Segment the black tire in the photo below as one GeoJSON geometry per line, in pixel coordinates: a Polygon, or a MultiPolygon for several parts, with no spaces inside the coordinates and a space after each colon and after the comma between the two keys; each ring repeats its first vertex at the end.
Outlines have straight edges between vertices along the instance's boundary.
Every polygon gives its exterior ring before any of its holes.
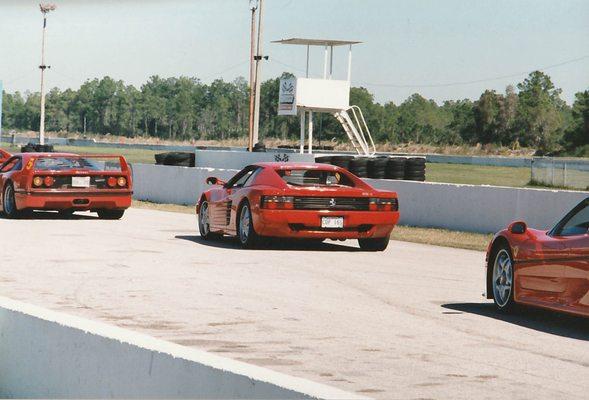
{"type": "Polygon", "coordinates": [[[71,209],[66,209],[68,210],[59,210],[58,213],[60,216],[61,217],[67,219],[71,218],[74,214],[75,210],[71,209]]]}
{"type": "Polygon", "coordinates": [[[338,166],[345,169],[349,170],[350,163],[351,161],[354,157],[350,156],[333,156],[331,160],[331,164],[334,165],[338,166]]]}
{"type": "Polygon", "coordinates": [[[169,152],[167,153],[160,153],[155,155],[156,163],[161,165],[174,166],[178,166],[195,167],[195,154],[190,152],[169,152]]]}
{"type": "Polygon", "coordinates": [[[111,220],[117,220],[122,218],[124,214],[125,210],[100,209],[102,210],[97,210],[97,213],[100,219],[111,220]]]}
{"type": "Polygon", "coordinates": [[[362,250],[375,252],[378,251],[384,251],[387,247],[391,238],[387,236],[383,238],[372,238],[358,239],[359,245],[362,250]]]}
{"type": "Polygon", "coordinates": [[[426,161],[426,159],[422,157],[411,157],[406,160],[407,165],[409,166],[418,165],[425,165],[426,161]]]}
{"type": "Polygon", "coordinates": [[[198,218],[198,225],[199,231],[201,238],[208,241],[211,240],[218,240],[223,236],[220,234],[211,232],[209,223],[210,219],[209,211],[208,207],[208,203],[206,200],[201,202],[198,218]]]}
{"type": "Polygon", "coordinates": [[[2,206],[3,204],[2,210],[5,216],[10,219],[15,219],[19,218],[22,214],[17,208],[16,203],[14,188],[12,183],[7,183],[3,191],[2,206]]]}
{"type": "Polygon", "coordinates": [[[506,312],[512,310],[515,304],[514,295],[515,280],[513,266],[513,256],[510,248],[507,244],[502,244],[494,251],[488,266],[488,278],[490,282],[491,293],[496,307],[499,311],[506,312]]]}
{"type": "Polygon", "coordinates": [[[332,156],[321,156],[315,158],[315,162],[318,163],[331,164],[332,160],[332,156]]]}
{"type": "Polygon", "coordinates": [[[257,247],[260,243],[262,238],[255,232],[252,215],[250,208],[250,204],[246,200],[241,206],[238,213],[237,218],[237,238],[242,248],[249,249],[253,249],[257,247]]]}

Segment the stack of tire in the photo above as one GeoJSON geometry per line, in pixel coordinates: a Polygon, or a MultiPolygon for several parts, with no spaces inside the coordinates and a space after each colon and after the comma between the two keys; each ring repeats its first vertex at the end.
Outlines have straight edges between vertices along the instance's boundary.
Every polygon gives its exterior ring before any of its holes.
{"type": "Polygon", "coordinates": [[[21,147],[21,151],[22,153],[35,152],[47,153],[48,152],[54,152],[54,146],[52,145],[45,145],[30,143],[27,144],[21,147]]]}
{"type": "Polygon", "coordinates": [[[406,158],[402,157],[389,157],[386,168],[386,179],[402,180],[405,179],[405,172],[406,158]]]}
{"type": "Polygon", "coordinates": [[[378,156],[369,159],[367,164],[368,168],[368,177],[374,179],[382,179],[386,178],[386,172],[388,161],[388,157],[384,156],[378,156]]]}
{"type": "Polygon", "coordinates": [[[332,156],[319,156],[321,157],[316,157],[315,160],[316,163],[331,164],[332,156]]]}
{"type": "Polygon", "coordinates": [[[331,164],[334,165],[338,166],[345,169],[350,170],[350,163],[354,158],[353,156],[340,155],[331,157],[331,164]]]}
{"type": "Polygon", "coordinates": [[[407,158],[405,164],[405,173],[404,180],[421,181],[425,181],[425,162],[426,162],[425,158],[417,157],[407,158]]]}
{"type": "Polygon", "coordinates": [[[355,175],[362,178],[365,178],[369,176],[368,167],[370,158],[366,157],[355,157],[350,161],[348,170],[355,175]]]}
{"type": "Polygon", "coordinates": [[[195,167],[195,153],[191,152],[169,152],[167,153],[163,153],[155,154],[155,158],[156,164],[161,165],[172,166],[176,166],[195,167]]]}

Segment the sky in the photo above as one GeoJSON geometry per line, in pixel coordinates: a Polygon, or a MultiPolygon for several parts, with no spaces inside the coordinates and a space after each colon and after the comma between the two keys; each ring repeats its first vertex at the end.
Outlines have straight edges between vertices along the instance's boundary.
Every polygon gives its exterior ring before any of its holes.
{"type": "MultiPolygon", "coordinates": [[[[504,92],[506,85],[520,83],[530,71],[540,69],[550,75],[555,85],[563,89],[562,98],[571,104],[575,93],[589,88],[589,0],[515,0],[511,1],[497,0],[264,0],[263,53],[271,59],[263,64],[262,79],[274,78],[286,70],[303,76],[305,67],[305,47],[274,44],[273,40],[294,37],[354,40],[363,41],[353,49],[352,85],[366,87],[380,103],[391,101],[398,105],[415,92],[440,103],[450,99],[477,99],[486,88],[504,92]]],[[[85,80],[107,75],[139,87],[151,76],[194,76],[207,83],[218,78],[232,80],[239,76],[248,77],[250,17],[249,0],[52,0],[59,8],[48,16],[47,65],[52,65],[46,74],[49,87],[78,88],[85,80]]],[[[38,91],[42,19],[37,0],[0,0],[0,77],[6,91],[38,91]]],[[[334,78],[344,78],[347,65],[347,49],[336,49],[334,56],[334,78]]],[[[323,49],[317,48],[311,51],[311,73],[318,76],[322,73],[323,49]]]]}

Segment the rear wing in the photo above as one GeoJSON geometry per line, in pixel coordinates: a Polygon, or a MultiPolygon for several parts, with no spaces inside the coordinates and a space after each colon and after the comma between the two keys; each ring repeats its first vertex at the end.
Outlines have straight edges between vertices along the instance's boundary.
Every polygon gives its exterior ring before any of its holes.
{"type": "MultiPolygon", "coordinates": [[[[30,167],[27,169],[32,169],[36,171],[47,171],[47,168],[36,168],[41,160],[64,158],[62,159],[83,159],[88,164],[93,167],[94,171],[107,172],[121,172],[126,174],[130,174],[131,170],[129,165],[124,157],[119,155],[105,154],[65,154],[54,153],[31,157],[29,161],[30,167]]],[[[64,170],[71,169],[78,169],[78,168],[74,166],[71,168],[64,168],[64,170]]],[[[80,169],[85,169],[82,165],[80,169]]]]}
{"type": "Polygon", "coordinates": [[[5,161],[13,155],[11,154],[6,151],[2,149],[0,149],[0,162],[4,162],[5,161]]]}

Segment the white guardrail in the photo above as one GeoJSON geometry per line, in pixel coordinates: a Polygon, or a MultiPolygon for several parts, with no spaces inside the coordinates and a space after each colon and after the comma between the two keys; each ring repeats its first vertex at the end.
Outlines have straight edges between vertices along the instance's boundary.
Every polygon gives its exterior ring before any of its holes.
{"type": "Polygon", "coordinates": [[[363,399],[367,398],[352,393],[198,350],[163,341],[138,333],[0,297],[0,398],[143,398],[270,399],[363,399]]]}
{"type": "MultiPolygon", "coordinates": [[[[375,188],[396,191],[399,197],[401,215],[400,224],[422,227],[431,227],[483,233],[495,232],[506,227],[509,222],[518,219],[525,220],[529,226],[541,229],[551,227],[568,211],[581,200],[589,196],[587,192],[573,191],[467,185],[390,180],[365,179],[375,188]]],[[[209,176],[216,176],[226,181],[238,171],[235,170],[161,166],[142,164],[133,164],[135,199],[162,203],[185,204],[194,204],[202,191],[206,189],[205,179],[209,176]]]]}

